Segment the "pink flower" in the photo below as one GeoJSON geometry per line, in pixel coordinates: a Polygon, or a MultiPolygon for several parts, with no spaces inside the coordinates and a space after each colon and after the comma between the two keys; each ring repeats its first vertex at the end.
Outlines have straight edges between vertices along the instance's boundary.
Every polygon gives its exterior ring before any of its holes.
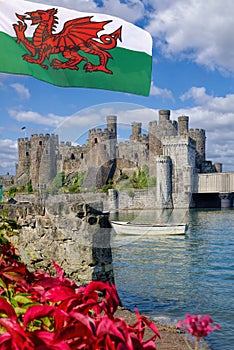
{"type": "Polygon", "coordinates": [[[177,323],[177,327],[181,327],[182,328],[193,336],[197,338],[205,337],[210,333],[221,328],[220,327],[217,323],[213,327],[211,324],[213,323],[213,319],[208,315],[203,316],[201,315],[193,315],[187,314],[185,319],[181,320],[177,323]]]}

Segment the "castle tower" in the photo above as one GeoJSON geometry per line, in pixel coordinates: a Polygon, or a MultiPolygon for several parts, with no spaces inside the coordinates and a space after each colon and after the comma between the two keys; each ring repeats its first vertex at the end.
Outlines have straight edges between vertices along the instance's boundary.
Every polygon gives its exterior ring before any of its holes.
{"type": "Polygon", "coordinates": [[[163,150],[162,149],[162,145],[159,137],[157,137],[158,132],[157,134],[158,127],[156,119],[155,121],[153,121],[149,122],[149,128],[148,126],[149,134],[149,144],[150,158],[152,158],[153,159],[155,155],[162,155],[163,150]]]}
{"type": "Polygon", "coordinates": [[[56,154],[56,150],[58,146],[58,135],[53,135],[45,134],[47,135],[39,134],[39,135],[35,134],[31,136],[30,141],[31,146],[30,161],[31,165],[30,170],[30,176],[32,183],[33,189],[37,189],[39,184],[47,185],[56,176],[57,170],[57,166],[56,161],[57,159],[56,154]]]}
{"type": "Polygon", "coordinates": [[[53,135],[46,134],[45,137],[45,141],[44,150],[42,155],[41,160],[39,171],[39,184],[45,184],[45,185],[51,182],[57,174],[57,165],[58,145],[59,145],[58,136],[58,135],[51,134],[53,135]]]}
{"type": "Polygon", "coordinates": [[[165,122],[170,120],[170,110],[159,110],[159,125],[163,125],[165,122]]]}
{"type": "Polygon", "coordinates": [[[106,117],[107,124],[107,128],[109,132],[109,142],[108,140],[109,145],[108,149],[109,153],[109,160],[113,160],[116,161],[116,154],[117,136],[117,116],[111,115],[110,115],[106,117]]]}
{"type": "Polygon", "coordinates": [[[141,137],[142,127],[142,123],[137,122],[133,122],[132,125],[132,135],[130,136],[130,140],[133,141],[140,141],[141,137]]]}
{"type": "Polygon", "coordinates": [[[89,137],[87,141],[87,150],[85,158],[83,162],[85,162],[87,170],[87,175],[85,180],[83,186],[88,188],[94,186],[101,188],[105,184],[106,184],[109,178],[112,178],[116,167],[116,155],[117,133],[117,116],[111,115],[106,117],[107,124],[107,128],[105,128],[103,132],[101,128],[89,130],[89,137]]]}
{"type": "Polygon", "coordinates": [[[27,184],[30,179],[30,166],[31,162],[30,159],[31,147],[30,142],[28,138],[19,138],[18,141],[18,163],[16,166],[16,181],[17,185],[24,186],[27,184]]]}
{"type": "Polygon", "coordinates": [[[107,124],[107,128],[111,134],[112,134],[113,138],[117,137],[117,116],[111,115],[110,115],[106,117],[107,124]]]}
{"type": "Polygon", "coordinates": [[[149,145],[150,157],[152,160],[155,155],[163,155],[162,139],[163,137],[168,136],[177,136],[178,130],[178,126],[176,121],[171,121],[170,118],[170,110],[159,110],[159,121],[153,121],[149,123],[149,145]]]}
{"type": "Polygon", "coordinates": [[[203,129],[190,129],[189,134],[189,135],[192,139],[196,141],[196,168],[201,169],[202,163],[205,162],[206,152],[206,139],[205,130],[203,129]]]}
{"type": "Polygon", "coordinates": [[[156,186],[157,190],[156,195],[156,202],[158,207],[163,209],[164,208],[166,209],[173,208],[172,193],[172,165],[170,157],[166,156],[159,156],[157,157],[156,158],[156,177],[157,181],[156,186]]]}
{"type": "Polygon", "coordinates": [[[174,208],[177,208],[189,206],[190,200],[189,194],[193,184],[190,184],[191,179],[190,175],[195,167],[196,142],[188,136],[182,136],[184,135],[176,137],[165,137],[163,140],[163,152],[164,156],[170,157],[172,164],[172,190],[173,202],[174,208]]]}
{"type": "Polygon", "coordinates": [[[188,131],[189,117],[187,116],[182,116],[178,117],[178,128],[179,134],[180,136],[185,135],[183,136],[188,135],[188,131]]]}
{"type": "Polygon", "coordinates": [[[215,163],[214,164],[214,165],[216,172],[222,172],[222,164],[217,162],[215,163]]]}

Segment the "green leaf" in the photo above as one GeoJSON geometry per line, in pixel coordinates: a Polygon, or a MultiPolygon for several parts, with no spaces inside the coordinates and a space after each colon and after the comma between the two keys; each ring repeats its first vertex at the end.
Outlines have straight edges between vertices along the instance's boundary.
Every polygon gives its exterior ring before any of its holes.
{"type": "Polygon", "coordinates": [[[29,298],[21,294],[18,294],[14,296],[13,299],[18,303],[26,304],[28,303],[32,304],[32,300],[29,298]]]}
{"type": "Polygon", "coordinates": [[[3,280],[0,278],[0,287],[2,287],[6,292],[7,288],[7,287],[3,280]]]}

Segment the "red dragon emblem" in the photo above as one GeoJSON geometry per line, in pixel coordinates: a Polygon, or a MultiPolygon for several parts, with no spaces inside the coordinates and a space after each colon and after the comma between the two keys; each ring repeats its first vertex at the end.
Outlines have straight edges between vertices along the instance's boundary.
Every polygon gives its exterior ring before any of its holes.
{"type": "Polygon", "coordinates": [[[43,68],[48,69],[48,66],[44,63],[46,59],[49,59],[51,54],[57,54],[61,53],[66,60],[65,62],[55,58],[51,61],[50,65],[55,69],[64,69],[79,70],[78,66],[81,61],[85,61],[84,69],[86,72],[101,71],[110,74],[114,74],[111,70],[107,68],[108,59],[113,57],[107,51],[116,47],[118,38],[121,42],[121,27],[111,34],[105,34],[98,37],[98,32],[104,29],[104,26],[112,21],[95,22],[91,20],[92,16],[77,18],[65,22],[61,33],[53,34],[58,23],[57,9],[53,8],[46,10],[39,10],[31,12],[27,12],[23,15],[15,14],[19,20],[17,24],[12,24],[17,36],[17,44],[22,43],[30,53],[22,56],[25,61],[39,65],[43,68]],[[25,21],[31,20],[31,25],[37,25],[33,35],[32,40],[28,40],[25,36],[27,25],[25,21]],[[87,60],[87,58],[79,54],[80,51],[99,56],[99,64],[95,65],[87,60]]]}

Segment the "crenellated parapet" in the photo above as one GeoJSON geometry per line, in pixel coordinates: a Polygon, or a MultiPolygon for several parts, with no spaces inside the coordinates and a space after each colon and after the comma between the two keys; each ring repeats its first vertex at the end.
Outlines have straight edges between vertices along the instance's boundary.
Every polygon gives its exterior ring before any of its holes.
{"type": "Polygon", "coordinates": [[[187,164],[191,165],[191,166],[195,167],[196,143],[196,142],[189,137],[185,135],[181,136],[174,137],[170,136],[169,136],[162,138],[162,140],[163,154],[171,157],[173,161],[176,166],[183,166],[187,164]]]}

